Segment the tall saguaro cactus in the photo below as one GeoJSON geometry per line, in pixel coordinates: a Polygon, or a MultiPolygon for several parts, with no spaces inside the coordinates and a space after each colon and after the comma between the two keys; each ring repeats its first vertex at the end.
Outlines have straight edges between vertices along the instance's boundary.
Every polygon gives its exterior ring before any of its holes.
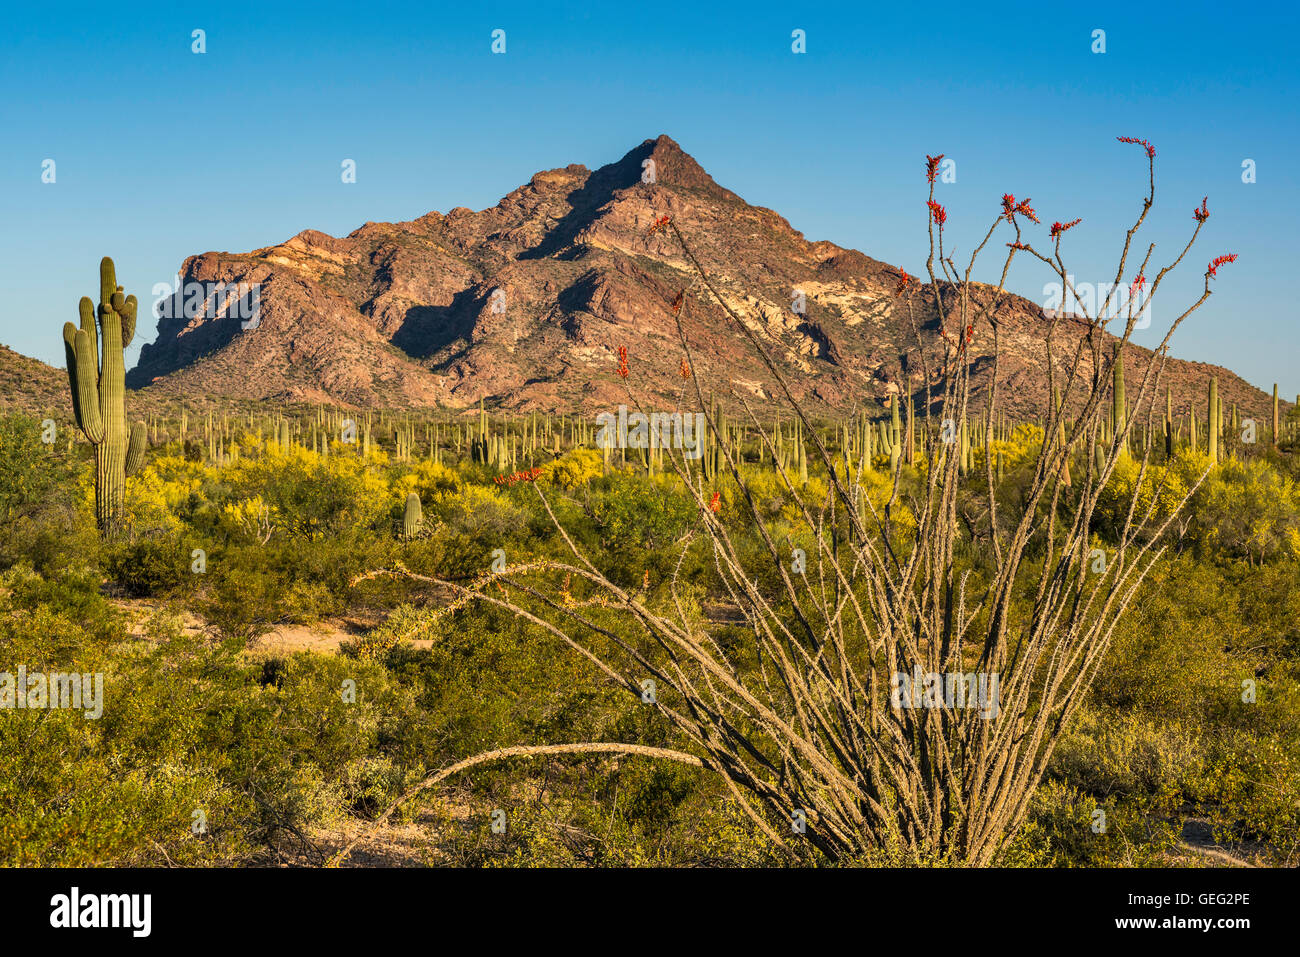
{"type": "Polygon", "coordinates": [[[128,431],[125,414],[125,373],[123,353],[134,336],[137,312],[137,297],[125,295],[116,283],[114,263],[107,256],[100,263],[101,290],[98,310],[89,297],[82,297],[79,304],[80,328],[66,322],[62,332],[76,424],[95,449],[95,500],[96,520],[101,536],[112,537],[120,530],[126,477],[138,471],[143,464],[147,441],[146,423],[139,421],[128,431]]]}

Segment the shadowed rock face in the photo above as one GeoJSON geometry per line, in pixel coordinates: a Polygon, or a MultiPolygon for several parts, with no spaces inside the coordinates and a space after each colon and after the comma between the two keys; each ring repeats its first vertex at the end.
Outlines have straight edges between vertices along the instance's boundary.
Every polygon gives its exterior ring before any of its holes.
{"type": "MultiPolygon", "coordinates": [[[[208,253],[187,259],[181,272],[187,282],[257,284],[260,307],[257,328],[243,330],[239,316],[172,313],[128,377],[128,385],[150,392],[396,407],[495,405],[519,410],[598,411],[628,400],[617,373],[617,347],[628,348],[631,387],[642,402],[673,406],[682,394],[678,333],[668,306],[679,290],[690,286],[682,319],[698,371],[720,397],[741,396],[759,408],[777,405],[770,376],[733,323],[698,285],[670,234],[647,232],[658,217],[669,215],[688,238],[729,306],[760,336],[787,376],[795,396],[819,411],[879,410],[878,401],[892,390],[919,390],[921,362],[913,321],[932,342],[938,323],[927,288],[914,295],[912,316],[894,295],[900,272],[889,265],[828,242],[809,242],[776,212],[749,204],[719,185],[668,136],[659,136],[593,172],[578,164],[539,173],[488,210],[433,212],[405,224],[368,223],[342,239],[309,229],[281,244],[244,254],[208,253]],[[791,309],[796,289],[804,293],[805,311],[791,309]],[[655,184],[641,182],[652,163],[655,184]]],[[[1027,300],[1011,296],[998,308],[1003,352],[998,378],[1006,411],[1030,416],[1046,408],[1047,394],[1042,311],[1027,300]]],[[[1208,376],[1217,375],[1225,406],[1263,413],[1270,399],[1225,369],[1169,359],[1164,375],[1180,411],[1192,403],[1203,411],[1208,376]]],[[[1151,354],[1133,346],[1125,353],[1130,397],[1151,354]]],[[[1083,326],[1061,322],[1058,359],[1083,326]]],[[[993,364],[979,364],[977,395],[985,389],[993,364]]],[[[976,355],[991,344],[985,334],[972,344],[976,355]]]]}

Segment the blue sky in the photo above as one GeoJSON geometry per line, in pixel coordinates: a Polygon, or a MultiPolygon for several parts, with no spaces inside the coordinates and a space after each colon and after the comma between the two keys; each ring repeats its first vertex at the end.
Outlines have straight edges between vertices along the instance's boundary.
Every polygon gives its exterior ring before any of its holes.
{"type": "MultiPolygon", "coordinates": [[[[1153,306],[1153,328],[1136,336],[1144,344],[1199,293],[1206,262],[1222,252],[1241,256],[1212,284],[1216,295],[1176,335],[1174,355],[1225,364],[1260,386],[1300,393],[1300,345],[1295,296],[1300,81],[1300,12],[1283,4],[996,4],[723,4],[361,4],[33,5],[11,6],[0,40],[0,289],[0,343],[62,366],[61,325],[97,287],[96,264],[105,253],[116,258],[120,281],[144,300],[154,284],[171,280],[184,257],[208,250],[245,251],[282,241],[305,227],[343,235],[365,222],[411,219],[433,209],[489,206],[541,168],[612,162],[644,139],[668,132],[721,183],[751,202],[776,209],[811,239],[828,239],[920,274],[925,257],[924,154],[943,153],[956,160],[956,182],[938,187],[959,255],[989,226],[1004,191],[1031,198],[1045,224],[1083,217],[1064,247],[1078,282],[1106,282],[1145,189],[1145,157],[1116,135],[1147,137],[1157,148],[1157,195],[1145,241],[1158,243],[1153,262],[1166,264],[1191,234],[1193,208],[1208,194],[1211,218],[1181,272],[1153,306]],[[807,53],[791,53],[791,30],[806,30],[807,53]],[[342,160],[356,160],[357,183],[340,182],[342,160]],[[495,28],[506,30],[506,54],[489,50],[495,28]],[[206,30],[206,54],[191,53],[194,29],[206,30]],[[41,183],[45,159],[56,161],[56,183],[41,183]],[[1096,29],[1106,30],[1106,53],[1091,52],[1096,29]],[[1256,162],[1256,183],[1241,182],[1246,159],[1256,162]]],[[[1012,289],[1042,303],[1046,268],[1025,262],[1012,275],[1012,289]]],[[[133,354],[156,330],[143,317],[133,354]]],[[[981,277],[995,280],[998,261],[988,259],[981,277]]]]}

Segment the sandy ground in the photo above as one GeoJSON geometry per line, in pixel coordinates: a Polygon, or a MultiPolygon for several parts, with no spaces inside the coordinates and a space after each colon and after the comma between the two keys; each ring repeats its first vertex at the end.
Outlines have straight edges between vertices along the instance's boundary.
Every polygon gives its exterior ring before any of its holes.
{"type": "MultiPolygon", "coordinates": [[[[333,618],[310,624],[280,624],[251,643],[250,651],[289,653],[305,651],[327,654],[337,653],[342,643],[360,638],[378,623],[360,621],[350,618],[333,618]]],[[[115,599],[112,604],[127,613],[131,620],[128,632],[137,637],[145,637],[147,619],[162,607],[159,603],[148,600],[115,599]]],[[[181,612],[182,631],[190,635],[211,634],[211,630],[205,621],[188,612],[181,612]]],[[[415,648],[427,648],[432,646],[432,640],[419,639],[409,642],[415,648]]]]}

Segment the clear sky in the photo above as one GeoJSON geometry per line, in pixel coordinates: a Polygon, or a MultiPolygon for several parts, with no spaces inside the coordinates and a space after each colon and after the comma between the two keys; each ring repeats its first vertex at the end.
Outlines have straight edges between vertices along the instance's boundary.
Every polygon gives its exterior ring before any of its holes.
{"type": "MultiPolygon", "coordinates": [[[[1157,148],[1157,192],[1146,240],[1158,242],[1154,263],[1167,263],[1190,235],[1193,208],[1208,194],[1211,217],[1182,274],[1154,304],[1152,329],[1136,336],[1144,344],[1199,291],[1207,261],[1222,252],[1240,255],[1213,284],[1215,295],[1178,333],[1173,354],[1227,365],[1258,385],[1300,393],[1300,342],[1296,306],[1300,64],[1300,13],[1294,3],[707,4],[653,3],[310,3],[10,4],[0,39],[0,287],[0,343],[62,366],[61,327],[82,295],[96,293],[98,258],[113,255],[121,282],[145,303],[154,284],[171,280],[185,256],[211,249],[240,252],[280,242],[306,227],[343,235],[365,222],[403,220],[458,206],[486,208],[541,169],[579,162],[595,168],[659,133],[670,134],[720,182],[752,203],[774,208],[811,239],[827,239],[921,274],[925,257],[924,155],[942,153],[956,161],[956,182],[938,186],[959,255],[988,227],[1004,191],[1031,198],[1045,224],[1082,217],[1064,247],[1078,282],[1106,282],[1146,186],[1141,148],[1115,143],[1118,134],[1148,138],[1157,148]],[[506,30],[506,53],[492,53],[492,30],[506,30]],[[806,31],[806,54],[791,52],[794,29],[806,31]],[[356,183],[341,182],[343,160],[356,161],[356,183]],[[195,29],[206,30],[206,54],[191,52],[195,29]],[[1093,31],[1105,30],[1105,53],[1093,53],[1093,31]],[[46,159],[55,160],[55,183],[41,182],[46,159]],[[1241,181],[1245,160],[1254,160],[1256,182],[1241,181]]],[[[1026,262],[1012,276],[1013,290],[1043,303],[1046,268],[1026,262]]],[[[156,332],[144,309],[134,352],[156,332]]],[[[997,280],[991,258],[980,278],[997,280]]]]}

